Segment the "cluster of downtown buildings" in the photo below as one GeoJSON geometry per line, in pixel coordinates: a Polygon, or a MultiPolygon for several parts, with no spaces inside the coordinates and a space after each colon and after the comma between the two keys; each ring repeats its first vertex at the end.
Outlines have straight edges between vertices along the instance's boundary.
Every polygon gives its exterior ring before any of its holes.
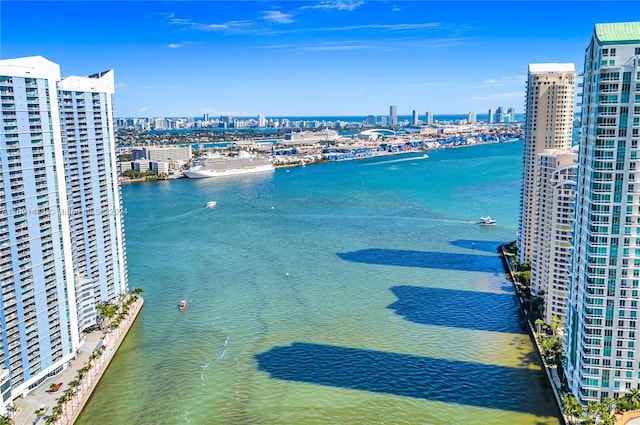
{"type": "Polygon", "coordinates": [[[0,358],[0,414],[4,414],[12,400],[31,391],[49,377],[60,373],[75,356],[83,341],[83,331],[95,326],[98,320],[97,305],[102,302],[116,302],[128,289],[127,269],[120,189],[117,178],[112,98],[114,91],[114,74],[110,71],[86,77],[60,77],[60,66],[41,57],[0,60],[0,241],[0,282],[2,302],[0,310],[1,341],[0,358]]]}
{"type": "MultiPolygon", "coordinates": [[[[393,128],[425,125],[430,126],[436,124],[433,112],[427,111],[423,116],[419,115],[417,110],[413,110],[410,119],[399,120],[397,105],[390,105],[388,116],[367,115],[363,121],[359,122],[346,121],[338,119],[333,121],[313,119],[309,120],[301,120],[285,118],[267,118],[261,113],[255,118],[235,118],[229,115],[224,115],[217,118],[210,117],[209,114],[204,114],[202,119],[189,118],[116,118],[116,128],[132,128],[143,131],[154,130],[207,129],[211,128],[236,129],[268,128],[275,129],[323,129],[327,128],[344,129],[353,129],[379,127],[388,127],[393,128]]],[[[486,123],[490,124],[507,123],[516,122],[515,108],[505,108],[500,106],[494,111],[489,108],[486,123]]],[[[465,120],[457,120],[459,124],[473,124],[478,122],[476,112],[469,112],[465,120]]]]}
{"type": "Polygon", "coordinates": [[[640,386],[640,330],[638,317],[640,296],[640,58],[640,22],[628,23],[597,24],[586,51],[581,96],[581,130],[579,146],[571,147],[571,122],[573,117],[576,76],[574,64],[531,64],[529,70],[526,97],[526,115],[518,247],[519,262],[531,264],[531,293],[544,298],[545,321],[550,324],[555,316],[563,321],[564,351],[564,371],[569,389],[580,402],[601,401],[608,397],[617,398],[640,386]]]}
{"type": "MultiPolygon", "coordinates": [[[[545,321],[549,324],[554,316],[562,319],[565,342],[565,373],[570,390],[582,402],[620,396],[640,386],[640,346],[638,317],[640,293],[640,23],[598,24],[586,51],[582,88],[580,144],[572,148],[576,76],[574,64],[530,64],[526,94],[526,116],[518,248],[519,262],[531,264],[531,292],[545,298],[545,321]]],[[[117,178],[112,98],[114,83],[112,71],[85,77],[61,78],[59,66],[41,57],[0,60],[0,268],[2,346],[0,350],[0,415],[13,399],[28,392],[65,368],[82,343],[83,331],[97,324],[97,304],[116,301],[128,288],[121,196],[117,178]]],[[[391,126],[398,112],[393,105],[390,109],[391,126]]],[[[500,112],[501,123],[513,112],[500,112]]],[[[141,152],[147,160],[153,150],[141,152]]]]}

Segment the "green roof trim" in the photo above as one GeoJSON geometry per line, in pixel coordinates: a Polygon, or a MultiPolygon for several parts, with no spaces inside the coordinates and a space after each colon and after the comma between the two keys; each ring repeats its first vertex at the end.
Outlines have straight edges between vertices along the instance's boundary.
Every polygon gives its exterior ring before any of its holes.
{"type": "Polygon", "coordinates": [[[600,44],[625,44],[640,43],[640,22],[624,22],[620,23],[595,24],[595,36],[600,44]]]}

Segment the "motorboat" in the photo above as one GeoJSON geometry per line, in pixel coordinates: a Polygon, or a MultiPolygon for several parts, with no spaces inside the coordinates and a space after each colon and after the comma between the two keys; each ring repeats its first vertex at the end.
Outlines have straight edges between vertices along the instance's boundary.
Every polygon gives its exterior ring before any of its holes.
{"type": "Polygon", "coordinates": [[[488,225],[494,225],[496,224],[496,220],[493,219],[489,216],[485,216],[487,217],[481,217],[479,224],[487,226],[488,225]]]}
{"type": "Polygon", "coordinates": [[[184,311],[186,309],[187,305],[187,304],[186,300],[182,300],[180,303],[179,308],[180,311],[184,311]]]}
{"type": "Polygon", "coordinates": [[[216,206],[217,202],[218,201],[208,201],[206,204],[206,208],[214,208],[216,206]]]}

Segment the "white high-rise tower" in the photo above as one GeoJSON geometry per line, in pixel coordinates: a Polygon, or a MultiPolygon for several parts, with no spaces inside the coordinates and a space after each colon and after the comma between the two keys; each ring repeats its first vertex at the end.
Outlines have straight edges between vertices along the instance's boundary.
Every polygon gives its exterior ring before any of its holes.
{"type": "Polygon", "coordinates": [[[112,72],[86,77],[60,78],[59,66],[41,57],[0,60],[0,184],[0,268],[2,341],[0,383],[3,399],[2,408],[15,397],[27,393],[47,378],[60,372],[74,356],[81,342],[81,331],[96,321],[95,304],[104,301],[115,301],[127,288],[127,275],[124,245],[122,209],[115,165],[114,126],[111,99],[114,85],[112,72]]]}
{"type": "Polygon", "coordinates": [[[640,351],[638,319],[640,296],[640,134],[640,22],[597,24],[585,54],[582,118],[582,130],[580,139],[573,255],[565,352],[565,374],[571,391],[581,402],[600,401],[607,397],[616,398],[640,386],[640,351]]]}
{"type": "Polygon", "coordinates": [[[391,105],[390,108],[390,126],[394,127],[398,125],[397,108],[397,106],[395,105],[391,105]]]}

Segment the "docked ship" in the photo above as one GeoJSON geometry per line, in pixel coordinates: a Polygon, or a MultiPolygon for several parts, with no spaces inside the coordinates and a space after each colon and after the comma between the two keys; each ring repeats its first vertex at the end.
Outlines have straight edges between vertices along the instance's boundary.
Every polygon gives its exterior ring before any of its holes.
{"type": "Polygon", "coordinates": [[[187,170],[183,172],[183,175],[189,178],[200,178],[221,177],[273,171],[275,168],[269,158],[256,156],[243,151],[237,156],[225,156],[203,157],[193,162],[192,166],[187,170]]]}

